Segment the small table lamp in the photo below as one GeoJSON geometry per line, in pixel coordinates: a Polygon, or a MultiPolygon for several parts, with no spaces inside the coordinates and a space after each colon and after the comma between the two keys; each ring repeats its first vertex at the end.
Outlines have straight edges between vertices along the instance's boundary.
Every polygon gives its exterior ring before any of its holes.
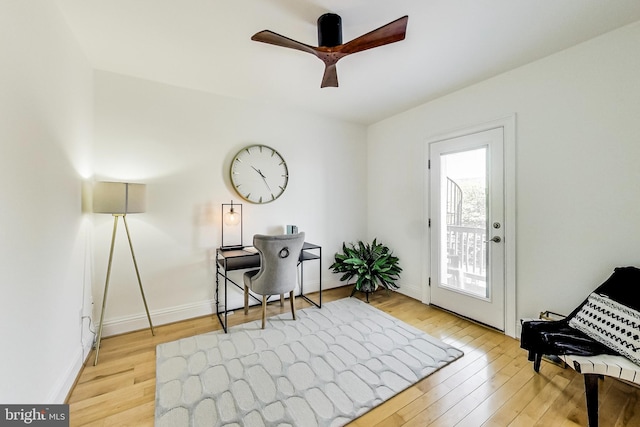
{"type": "Polygon", "coordinates": [[[230,204],[222,204],[221,242],[221,249],[239,249],[243,248],[243,217],[242,204],[234,204],[232,200],[230,204]],[[230,237],[237,239],[232,245],[228,244],[228,233],[233,235],[230,237]],[[225,230],[227,230],[227,244],[225,244],[225,230]]]}
{"type": "Polygon", "coordinates": [[[146,186],[143,184],[136,184],[116,182],[98,182],[94,185],[93,194],[93,212],[112,214],[114,218],[112,237],[105,285],[99,327],[96,344],[96,353],[94,365],[97,365],[100,347],[107,296],[118,220],[121,216],[123,218],[139,286],[152,334],[155,335],[140,276],[132,244],[128,226],[126,219],[126,215],[130,213],[143,213],[146,209],[146,186]]]}

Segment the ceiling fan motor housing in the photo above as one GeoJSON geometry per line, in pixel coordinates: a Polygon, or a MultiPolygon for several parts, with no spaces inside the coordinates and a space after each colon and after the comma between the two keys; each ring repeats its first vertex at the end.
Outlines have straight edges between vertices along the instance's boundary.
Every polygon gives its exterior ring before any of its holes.
{"type": "Polygon", "coordinates": [[[318,45],[324,47],[334,47],[342,44],[342,31],[341,18],[339,15],[331,13],[326,13],[319,17],[317,22],[318,32],[318,45]]]}

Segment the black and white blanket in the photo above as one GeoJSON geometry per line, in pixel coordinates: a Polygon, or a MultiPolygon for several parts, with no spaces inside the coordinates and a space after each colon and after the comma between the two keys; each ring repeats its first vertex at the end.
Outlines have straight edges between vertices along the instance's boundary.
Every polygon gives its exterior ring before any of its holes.
{"type": "Polygon", "coordinates": [[[587,301],[569,322],[570,326],[582,332],[591,338],[605,345],[639,365],[640,365],[640,312],[607,297],[594,292],[589,296],[587,301]]]}

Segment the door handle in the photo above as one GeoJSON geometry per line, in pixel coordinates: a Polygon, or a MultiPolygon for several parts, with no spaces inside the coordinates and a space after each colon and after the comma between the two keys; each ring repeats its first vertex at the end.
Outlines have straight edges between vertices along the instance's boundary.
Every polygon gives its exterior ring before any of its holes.
{"type": "Polygon", "coordinates": [[[502,239],[498,236],[494,236],[494,237],[488,240],[485,240],[484,243],[492,242],[496,243],[500,243],[502,239]]]}

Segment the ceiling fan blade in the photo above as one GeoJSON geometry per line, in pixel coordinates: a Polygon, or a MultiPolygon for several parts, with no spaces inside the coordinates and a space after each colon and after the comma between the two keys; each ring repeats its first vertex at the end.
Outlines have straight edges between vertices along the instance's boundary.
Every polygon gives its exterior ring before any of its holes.
{"type": "MultiPolygon", "coordinates": [[[[406,34],[406,29],[408,21],[408,16],[404,16],[368,33],[354,39],[347,43],[334,46],[322,46],[316,47],[305,44],[268,30],[264,30],[252,35],[251,40],[306,52],[314,55],[324,62],[325,69],[321,85],[321,88],[328,87],[338,87],[338,81],[336,65],[339,59],[350,54],[381,46],[403,40],[406,34]]],[[[323,39],[319,34],[319,40],[323,39]]],[[[341,41],[341,33],[339,38],[341,41]]]]}
{"type": "Polygon", "coordinates": [[[379,28],[350,41],[338,47],[338,50],[345,55],[354,53],[381,46],[403,40],[406,34],[406,29],[408,21],[408,16],[404,16],[379,28]]]}
{"type": "Polygon", "coordinates": [[[251,38],[251,40],[293,49],[298,50],[316,55],[315,48],[313,47],[289,38],[268,30],[264,30],[254,34],[251,38]]]}
{"type": "Polygon", "coordinates": [[[321,85],[321,88],[328,87],[338,87],[338,81],[336,64],[334,63],[332,64],[326,64],[324,73],[321,85]]]}

